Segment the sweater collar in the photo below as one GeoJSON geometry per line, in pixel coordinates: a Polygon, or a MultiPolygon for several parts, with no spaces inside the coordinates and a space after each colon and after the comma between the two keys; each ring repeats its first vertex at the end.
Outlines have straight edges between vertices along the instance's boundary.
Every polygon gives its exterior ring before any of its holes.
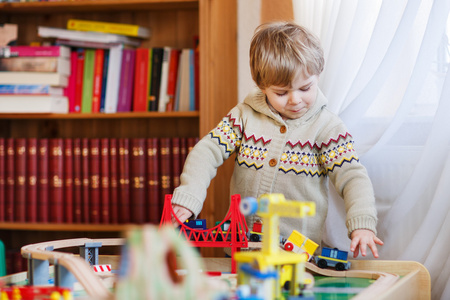
{"type": "Polygon", "coordinates": [[[327,100],[319,88],[315,103],[313,105],[301,118],[295,119],[284,120],[277,111],[270,106],[266,100],[265,94],[259,89],[256,89],[248,95],[244,100],[244,103],[250,106],[254,110],[267,116],[282,124],[291,125],[296,126],[306,122],[316,115],[320,111],[327,105],[327,100]]]}

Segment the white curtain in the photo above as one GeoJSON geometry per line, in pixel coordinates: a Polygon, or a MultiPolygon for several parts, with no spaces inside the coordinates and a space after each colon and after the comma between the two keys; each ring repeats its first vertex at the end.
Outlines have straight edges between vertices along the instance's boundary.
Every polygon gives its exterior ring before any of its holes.
{"type": "MultiPolygon", "coordinates": [[[[313,31],[321,38],[324,47],[326,64],[320,80],[321,88],[329,100],[329,107],[343,119],[355,139],[355,146],[362,162],[367,168],[375,189],[379,220],[378,235],[386,244],[379,248],[381,259],[418,261],[426,266],[432,277],[432,299],[450,299],[450,118],[449,23],[450,0],[293,0],[295,20],[313,31]]],[[[343,249],[349,249],[349,241],[346,236],[345,215],[342,201],[332,190],[325,243],[343,249]]]]}

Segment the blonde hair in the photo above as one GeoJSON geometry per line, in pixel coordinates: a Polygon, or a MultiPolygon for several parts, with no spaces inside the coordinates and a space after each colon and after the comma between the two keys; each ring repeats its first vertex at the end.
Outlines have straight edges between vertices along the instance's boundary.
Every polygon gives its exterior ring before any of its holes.
{"type": "Polygon", "coordinates": [[[259,88],[264,89],[272,85],[281,86],[290,86],[295,76],[301,72],[309,76],[318,75],[322,72],[324,64],[324,57],[322,48],[319,39],[307,29],[299,25],[292,22],[274,22],[263,24],[258,26],[252,39],[250,47],[250,65],[252,77],[259,88]]]}

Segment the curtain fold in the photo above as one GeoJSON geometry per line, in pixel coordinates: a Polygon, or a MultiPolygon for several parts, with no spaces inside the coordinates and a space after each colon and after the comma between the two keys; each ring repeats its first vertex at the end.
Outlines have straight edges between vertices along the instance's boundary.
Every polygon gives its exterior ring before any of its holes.
{"type": "MultiPolygon", "coordinates": [[[[326,65],[320,80],[320,87],[329,100],[329,108],[340,116],[347,125],[356,142],[355,146],[362,162],[366,166],[374,186],[379,220],[378,235],[386,244],[379,248],[381,259],[396,260],[413,260],[424,264],[432,277],[432,299],[450,299],[450,231],[450,117],[450,63],[449,26],[450,0],[345,0],[293,0],[294,15],[297,22],[309,28],[319,36],[324,48],[326,65]]],[[[343,249],[349,248],[345,225],[345,211],[342,201],[330,186],[330,203],[324,242],[329,245],[343,249]]]]}

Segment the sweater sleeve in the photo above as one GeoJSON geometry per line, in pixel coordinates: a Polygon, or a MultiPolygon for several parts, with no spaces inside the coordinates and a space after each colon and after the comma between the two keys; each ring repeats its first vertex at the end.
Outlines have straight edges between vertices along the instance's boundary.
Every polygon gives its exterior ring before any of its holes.
{"type": "Polygon", "coordinates": [[[320,160],[337,192],[344,200],[346,212],[346,223],[349,238],[354,229],[367,229],[373,231],[376,235],[377,214],[375,206],[375,199],[372,185],[366,169],[360,162],[357,154],[354,148],[354,142],[352,137],[342,123],[332,129],[329,136],[331,136],[320,155],[320,160]]]}
{"type": "Polygon", "coordinates": [[[180,178],[180,186],[175,189],[172,198],[172,203],[182,206],[192,211],[195,218],[201,212],[206,195],[206,193],[211,181],[216,176],[217,168],[239,148],[242,136],[241,129],[241,112],[238,106],[231,110],[229,114],[212,130],[195,145],[188,155],[180,178]]]}

